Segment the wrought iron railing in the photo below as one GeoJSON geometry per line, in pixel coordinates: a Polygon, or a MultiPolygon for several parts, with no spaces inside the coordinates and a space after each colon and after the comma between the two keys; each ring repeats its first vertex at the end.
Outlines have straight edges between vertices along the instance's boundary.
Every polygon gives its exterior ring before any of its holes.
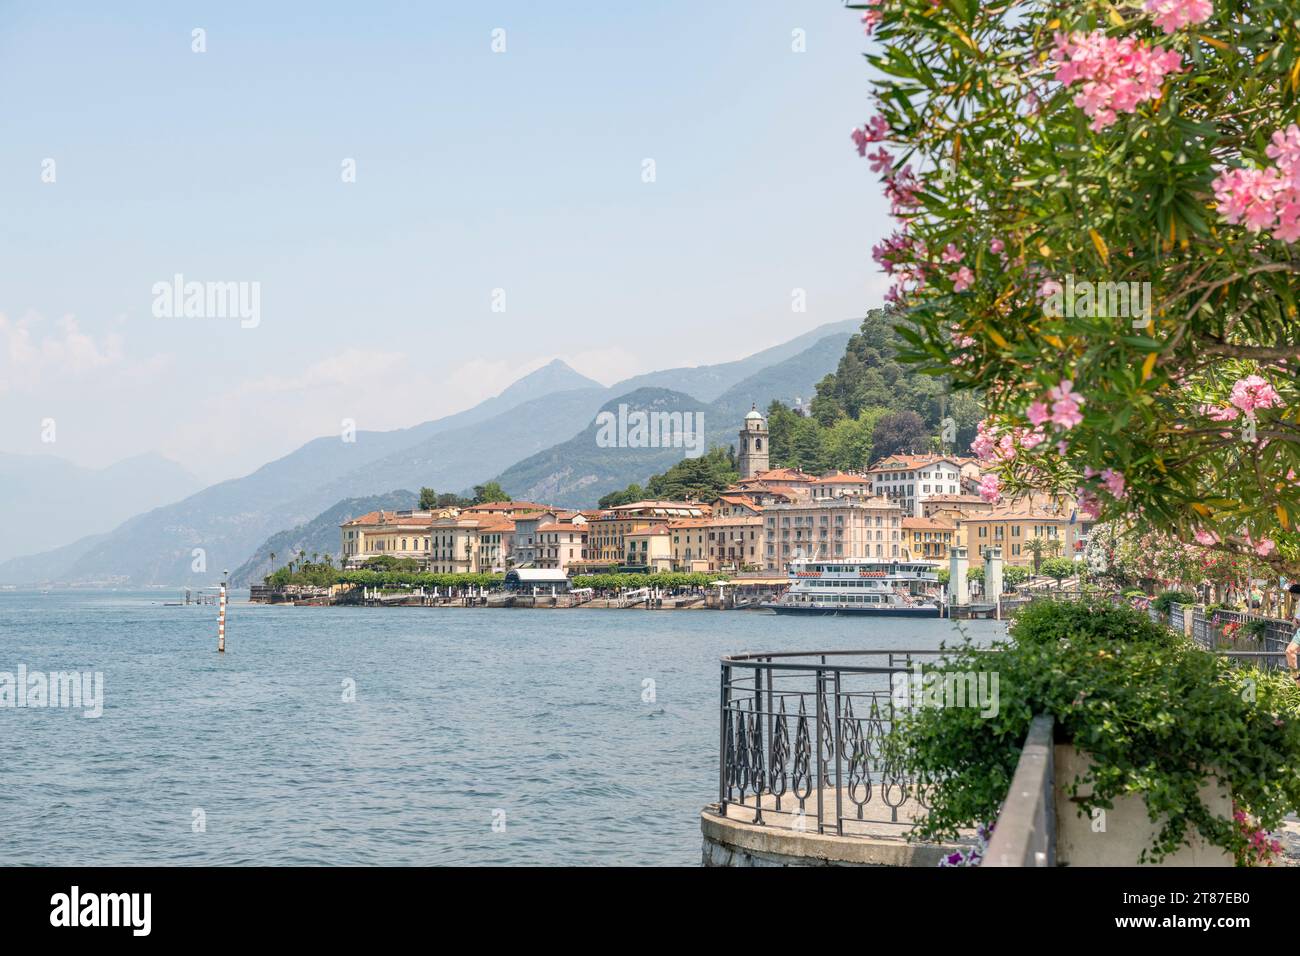
{"type": "Polygon", "coordinates": [[[1284,656],[1286,647],[1296,629],[1296,623],[1237,611],[1217,610],[1207,613],[1202,607],[1187,609],[1192,615],[1191,635],[1194,641],[1206,649],[1270,669],[1285,667],[1284,656]],[[1242,625],[1235,638],[1226,638],[1222,631],[1223,624],[1234,622],[1242,625]],[[1246,633],[1246,625],[1253,625],[1254,634],[1246,633]]]}
{"type": "Polygon", "coordinates": [[[938,651],[830,651],[822,652],[736,655],[722,659],[719,742],[719,813],[757,824],[851,837],[865,825],[910,825],[918,807],[925,809],[923,786],[889,761],[884,746],[894,726],[893,674],[911,674],[913,662],[937,661],[938,651]]]}

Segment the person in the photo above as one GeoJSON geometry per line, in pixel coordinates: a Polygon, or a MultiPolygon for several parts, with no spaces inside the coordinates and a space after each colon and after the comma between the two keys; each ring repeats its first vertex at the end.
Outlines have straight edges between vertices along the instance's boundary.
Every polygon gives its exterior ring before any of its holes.
{"type": "Polygon", "coordinates": [[[1285,659],[1293,679],[1300,685],[1300,601],[1297,601],[1293,616],[1293,620],[1297,625],[1290,642],[1285,651],[1285,659]]]}

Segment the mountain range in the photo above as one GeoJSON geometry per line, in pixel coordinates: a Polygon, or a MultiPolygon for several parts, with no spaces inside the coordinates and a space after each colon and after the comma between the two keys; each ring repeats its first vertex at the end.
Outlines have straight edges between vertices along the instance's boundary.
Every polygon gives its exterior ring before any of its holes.
{"type": "MultiPolygon", "coordinates": [[[[282,532],[306,540],[326,522],[345,519],[352,511],[334,512],[350,499],[366,499],[388,489],[432,487],[440,491],[462,491],[495,475],[511,495],[590,507],[605,492],[660,471],[682,457],[682,449],[607,449],[596,446],[592,422],[596,412],[620,404],[702,412],[709,442],[730,442],[750,405],[811,395],[816,382],[833,369],[858,321],[848,320],[820,327],[783,344],[732,362],[648,373],[605,387],[556,360],[520,379],[498,395],[457,414],[390,432],[357,432],[354,441],[321,437],[241,478],[221,482],[177,501],[135,515],[111,530],[54,550],[0,562],[0,584],[199,585],[215,583],[226,568],[255,573],[256,556],[275,550],[270,541],[282,532]]],[[[333,545],[306,550],[337,550],[337,521],[333,545]]]]}

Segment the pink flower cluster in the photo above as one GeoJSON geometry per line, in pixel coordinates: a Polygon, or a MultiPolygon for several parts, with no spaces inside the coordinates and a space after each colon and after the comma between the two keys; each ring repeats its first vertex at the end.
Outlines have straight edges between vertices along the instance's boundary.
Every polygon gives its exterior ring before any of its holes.
{"type": "Polygon", "coordinates": [[[1133,113],[1140,103],[1157,98],[1166,76],[1181,71],[1181,56],[1176,53],[1131,37],[1111,38],[1101,29],[1089,33],[1057,34],[1055,38],[1056,80],[1068,86],[1079,80],[1084,84],[1073,102],[1092,118],[1091,129],[1099,132],[1117,121],[1119,113],[1133,113]]]}
{"type": "Polygon", "coordinates": [[[877,115],[860,128],[856,128],[851,131],[851,137],[858,151],[859,156],[866,156],[868,145],[883,141],[888,135],[890,131],[888,123],[883,116],[877,115]]]}
{"type": "Polygon", "coordinates": [[[979,495],[985,501],[991,503],[996,503],[1001,500],[1000,481],[996,475],[989,474],[981,477],[979,485],[979,495]]]}
{"type": "Polygon", "coordinates": [[[1248,419],[1255,419],[1255,409],[1275,407],[1281,404],[1281,400],[1273,386],[1260,376],[1251,375],[1237,381],[1233,386],[1230,400],[1233,406],[1240,409],[1248,419]]]}
{"type": "Polygon", "coordinates": [[[1225,170],[1212,182],[1218,210],[1228,223],[1244,224],[1249,232],[1256,233],[1267,230],[1279,241],[1292,243],[1300,238],[1300,127],[1292,123],[1287,129],[1275,131],[1266,152],[1276,165],[1265,169],[1240,167],[1225,170]]]}
{"type": "Polygon", "coordinates": [[[1213,14],[1213,6],[1210,0],[1146,0],[1145,8],[1148,13],[1153,15],[1154,22],[1167,34],[1171,34],[1184,27],[1205,22],[1213,14]]]}
{"type": "Polygon", "coordinates": [[[1040,427],[1049,421],[1067,431],[1083,420],[1079,409],[1085,402],[1084,398],[1073,390],[1073,381],[1066,379],[1057,386],[1049,390],[1048,398],[1051,402],[1050,409],[1046,401],[1035,401],[1027,408],[1027,416],[1033,426],[1040,427]]]}
{"type": "Polygon", "coordinates": [[[977,435],[971,444],[972,453],[981,460],[1002,463],[1009,461],[1016,456],[1018,450],[1030,451],[1047,439],[1041,428],[1001,428],[985,420],[977,424],[977,435]]]}
{"type": "Polygon", "coordinates": [[[868,9],[862,14],[861,19],[866,35],[870,36],[873,32],[875,27],[883,20],[883,14],[878,7],[881,0],[868,0],[868,9]]]}
{"type": "Polygon", "coordinates": [[[1272,865],[1272,860],[1283,852],[1283,847],[1280,841],[1267,831],[1257,828],[1244,811],[1234,807],[1233,818],[1237,825],[1238,832],[1248,840],[1246,855],[1249,862],[1255,864],[1272,865]]]}

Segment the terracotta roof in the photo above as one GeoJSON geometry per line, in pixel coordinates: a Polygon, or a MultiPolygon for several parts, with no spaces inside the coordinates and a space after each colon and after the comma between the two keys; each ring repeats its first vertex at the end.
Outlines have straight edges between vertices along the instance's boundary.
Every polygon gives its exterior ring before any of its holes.
{"type": "Polygon", "coordinates": [[[541,525],[537,529],[537,533],[574,532],[585,535],[589,532],[585,525],[576,525],[570,522],[553,522],[541,525]]]}
{"type": "Polygon", "coordinates": [[[871,479],[863,476],[840,472],[826,475],[814,479],[814,483],[819,484],[871,484],[871,479]]]}
{"type": "Polygon", "coordinates": [[[497,501],[495,502],[486,502],[464,509],[464,513],[489,513],[511,511],[527,512],[534,511],[553,511],[552,506],[528,501],[497,501]]]}
{"type": "Polygon", "coordinates": [[[668,526],[660,524],[628,533],[627,537],[637,537],[655,535],[653,536],[665,535],[669,534],[668,526]]]}
{"type": "Polygon", "coordinates": [[[797,469],[787,468],[777,468],[757,473],[751,480],[772,480],[784,482],[792,482],[807,483],[817,480],[812,476],[797,469]]]}
{"type": "Polygon", "coordinates": [[[710,526],[715,520],[725,520],[727,519],[704,518],[682,518],[669,521],[667,527],[671,529],[682,529],[701,528],[710,526]]]}
{"type": "Polygon", "coordinates": [[[902,529],[923,530],[955,530],[955,524],[946,519],[906,517],[902,519],[902,529]]]}
{"type": "Polygon", "coordinates": [[[869,471],[874,472],[894,470],[912,470],[945,461],[960,466],[961,462],[953,456],[941,455],[891,455],[872,465],[869,471]]]}

